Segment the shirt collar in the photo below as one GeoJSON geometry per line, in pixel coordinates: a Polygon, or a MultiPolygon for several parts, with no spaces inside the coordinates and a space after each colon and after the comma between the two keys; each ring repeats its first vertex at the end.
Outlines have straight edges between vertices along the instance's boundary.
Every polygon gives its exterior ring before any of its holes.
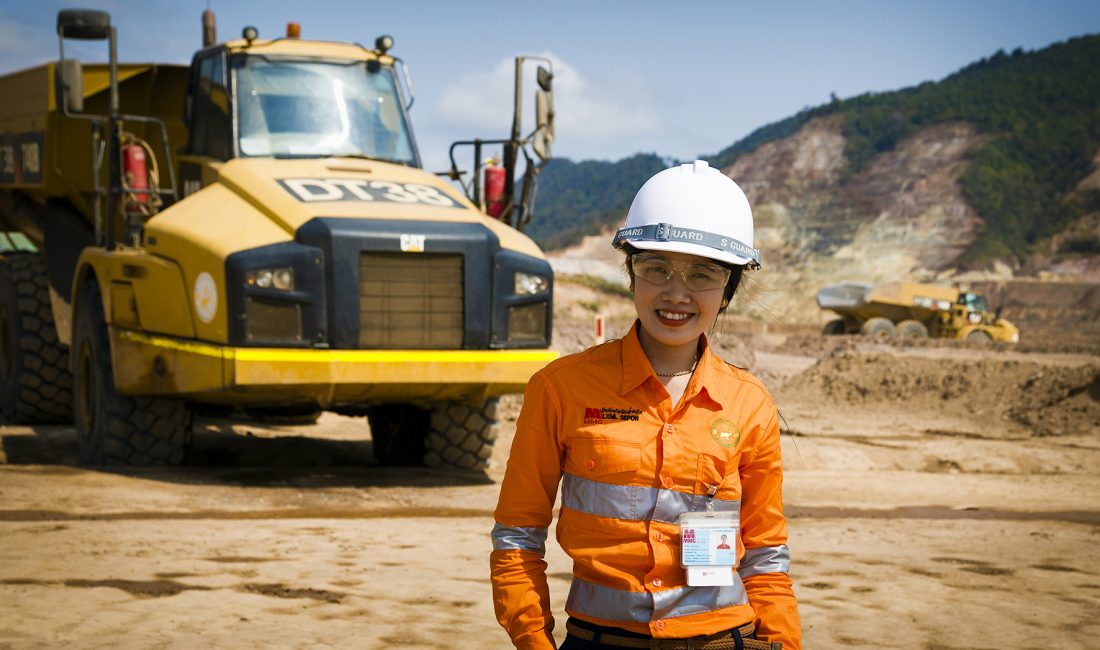
{"type": "MultiPolygon", "coordinates": [[[[621,395],[625,395],[642,385],[649,378],[659,381],[641,346],[638,330],[641,326],[637,319],[626,336],[622,340],[622,376],[621,395]]],[[[684,400],[689,401],[702,394],[721,408],[722,403],[708,386],[718,387],[722,379],[720,374],[725,362],[711,351],[705,332],[701,338],[702,350],[696,369],[685,391],[684,400]]]]}

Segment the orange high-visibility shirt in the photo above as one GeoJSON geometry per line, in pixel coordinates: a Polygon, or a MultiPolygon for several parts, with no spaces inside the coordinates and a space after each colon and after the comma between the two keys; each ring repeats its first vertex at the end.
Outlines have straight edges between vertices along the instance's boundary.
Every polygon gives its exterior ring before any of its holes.
{"type": "Polygon", "coordinates": [[[625,337],[555,361],[536,374],[528,384],[495,516],[491,569],[496,615],[518,648],[553,648],[553,624],[543,555],[557,489],[561,483],[562,501],[556,532],[559,544],[574,561],[574,577],[564,609],[578,619],[662,638],[680,638],[712,634],[755,621],[758,639],[782,642],[784,650],[801,650],[800,622],[788,570],[787,532],[781,497],[782,476],[777,411],[764,385],[746,371],[727,365],[706,346],[680,403],[674,406],[641,349],[636,324],[625,337]],[[678,517],[686,511],[704,511],[707,492],[715,485],[714,510],[739,513],[734,585],[718,587],[689,587],[681,564],[678,517]]]}

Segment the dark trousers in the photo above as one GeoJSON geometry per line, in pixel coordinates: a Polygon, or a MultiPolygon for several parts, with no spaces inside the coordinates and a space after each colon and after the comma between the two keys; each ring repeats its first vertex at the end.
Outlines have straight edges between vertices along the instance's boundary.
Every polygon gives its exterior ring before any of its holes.
{"type": "MultiPolygon", "coordinates": [[[[593,632],[598,635],[607,634],[616,636],[643,639],[649,639],[653,637],[628,631],[613,627],[601,626],[574,618],[569,618],[569,623],[593,632]]],[[[599,635],[591,640],[585,640],[568,634],[558,650],[613,650],[619,647],[604,644],[599,642],[599,635]]],[[[743,638],[738,630],[734,629],[729,633],[740,649],[743,638]]],[[[756,638],[754,635],[744,638],[756,638]]]]}

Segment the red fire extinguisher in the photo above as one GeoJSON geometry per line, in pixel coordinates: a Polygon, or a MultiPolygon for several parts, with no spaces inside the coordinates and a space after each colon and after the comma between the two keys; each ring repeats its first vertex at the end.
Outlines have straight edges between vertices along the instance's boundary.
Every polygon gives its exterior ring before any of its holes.
{"type": "Polygon", "coordinates": [[[131,213],[143,213],[143,207],[151,201],[148,192],[148,177],[146,153],[143,147],[137,144],[127,144],[122,146],[123,170],[126,188],[131,191],[126,192],[126,210],[131,213]]]}
{"type": "Polygon", "coordinates": [[[493,162],[489,162],[484,169],[484,191],[486,212],[490,217],[498,218],[502,216],[505,207],[503,199],[505,184],[505,170],[503,166],[497,165],[493,162]]]}

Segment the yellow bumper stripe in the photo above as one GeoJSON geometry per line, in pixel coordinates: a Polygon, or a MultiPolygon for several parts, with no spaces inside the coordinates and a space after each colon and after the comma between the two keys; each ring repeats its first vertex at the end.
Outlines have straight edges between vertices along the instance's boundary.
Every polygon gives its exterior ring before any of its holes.
{"type": "Polygon", "coordinates": [[[473,363],[524,363],[539,362],[548,363],[559,357],[558,353],[550,350],[333,350],[311,348],[299,349],[271,348],[234,348],[140,333],[128,330],[118,330],[119,338],[129,342],[186,353],[245,362],[398,363],[466,364],[473,363]]]}

